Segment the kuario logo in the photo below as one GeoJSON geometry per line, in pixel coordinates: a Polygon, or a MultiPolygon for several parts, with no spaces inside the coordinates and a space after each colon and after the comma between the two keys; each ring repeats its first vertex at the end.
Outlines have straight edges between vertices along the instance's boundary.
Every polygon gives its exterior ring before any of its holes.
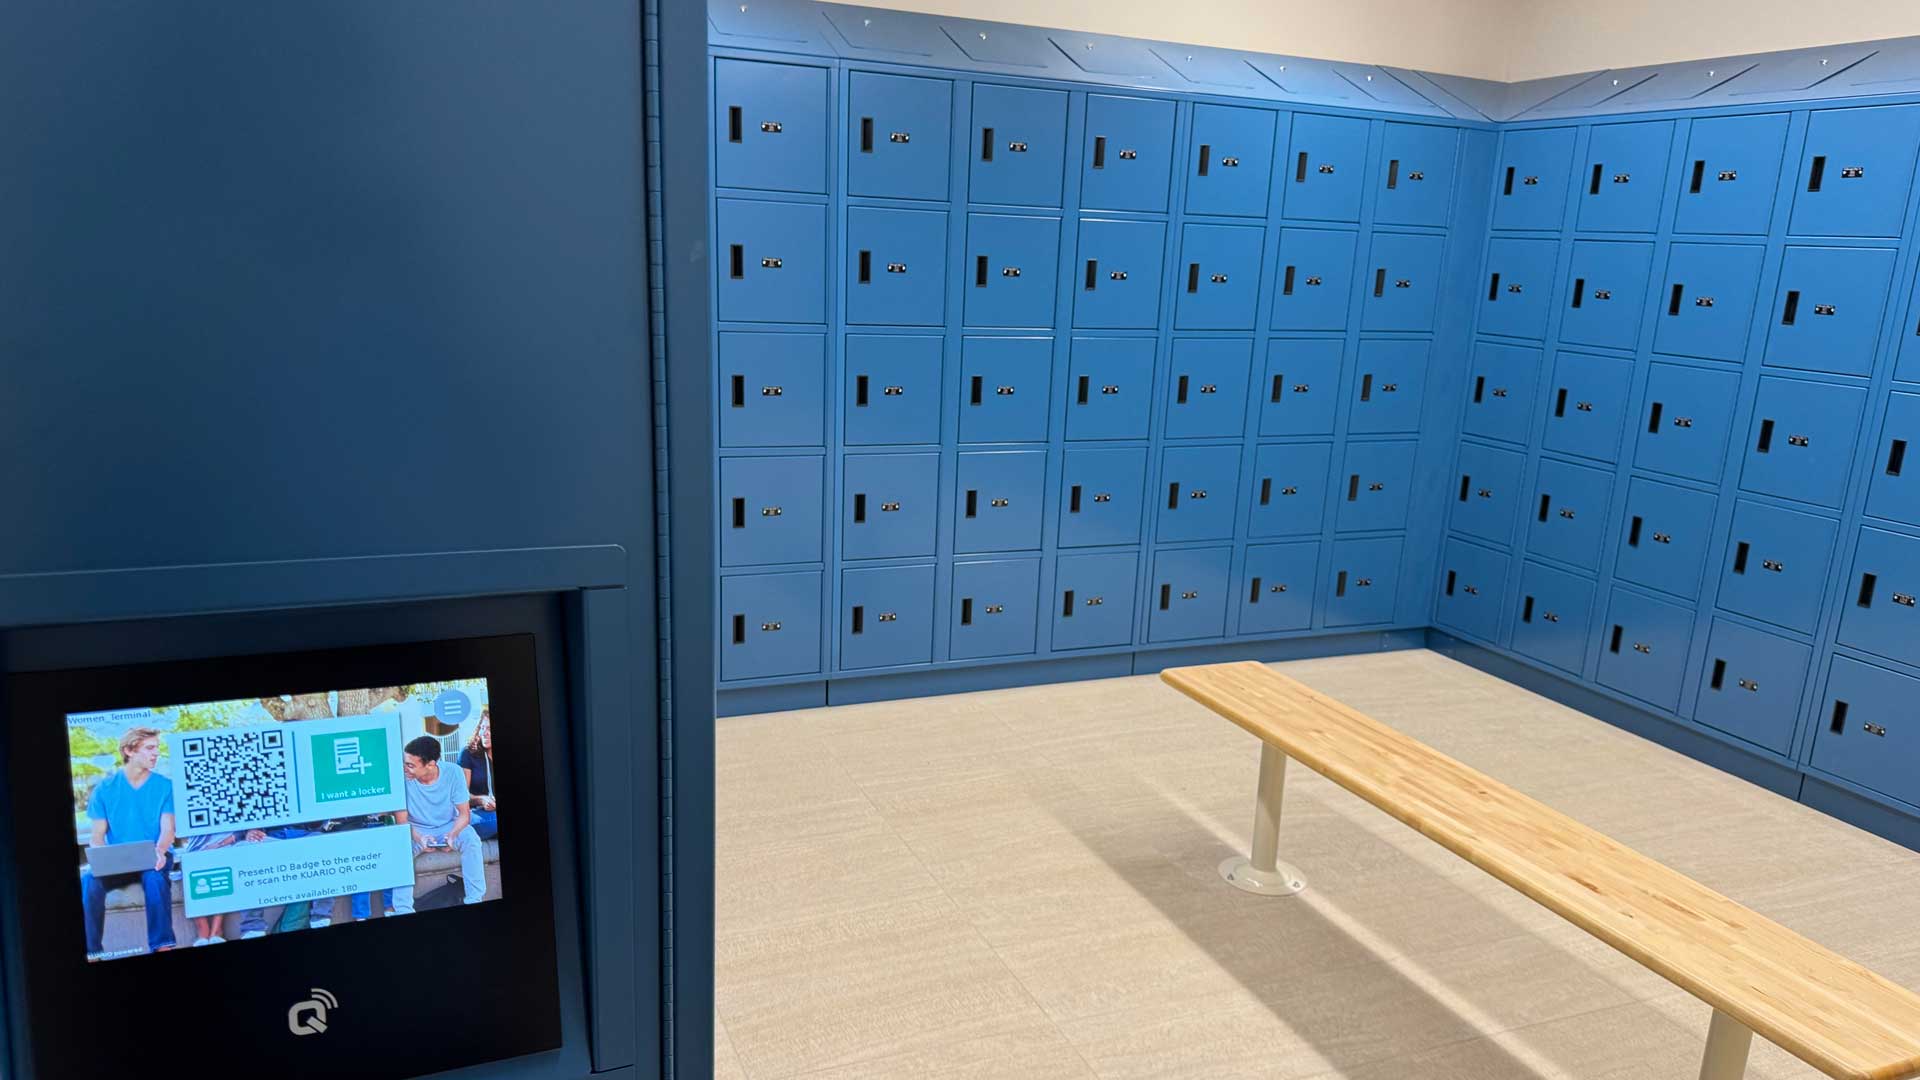
{"type": "Polygon", "coordinates": [[[323,1033],[327,1030],[327,1018],[330,1011],[339,1008],[339,1002],[332,993],[322,988],[312,988],[310,998],[295,1003],[288,1011],[288,1029],[297,1036],[305,1036],[323,1033]]]}
{"type": "Polygon", "coordinates": [[[393,794],[386,728],[374,728],[326,733],[312,736],[312,758],[316,801],[322,803],[393,794]]]}

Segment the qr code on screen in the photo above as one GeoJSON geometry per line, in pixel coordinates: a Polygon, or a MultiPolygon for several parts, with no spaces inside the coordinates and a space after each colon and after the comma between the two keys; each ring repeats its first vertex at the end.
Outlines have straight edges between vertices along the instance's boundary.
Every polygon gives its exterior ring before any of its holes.
{"type": "Polygon", "coordinates": [[[187,735],[177,741],[181,761],[185,819],[188,831],[261,822],[282,817],[290,813],[291,764],[285,732],[273,729],[187,735]]]}

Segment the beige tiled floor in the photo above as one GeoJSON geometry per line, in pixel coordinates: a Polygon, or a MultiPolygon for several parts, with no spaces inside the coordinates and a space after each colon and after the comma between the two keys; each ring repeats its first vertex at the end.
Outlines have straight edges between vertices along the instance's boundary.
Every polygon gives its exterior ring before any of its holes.
{"type": "MultiPolygon", "coordinates": [[[[1252,738],[1147,676],[721,720],[718,731],[717,1061],[719,1077],[1358,1078],[1668,1078],[1696,1076],[1709,1011],[1701,1003],[1298,765],[1290,771],[1281,846],[1310,882],[1301,899],[1258,899],[1223,885],[1214,865],[1247,844],[1258,747],[1252,738]]],[[[1281,664],[1292,674],[1654,856],[1908,986],[1920,986],[1920,856],[1432,653],[1415,651],[1281,664]]],[[[1756,1041],[1750,1076],[1773,1078],[1817,1075],[1781,1051],[1756,1041]]]]}

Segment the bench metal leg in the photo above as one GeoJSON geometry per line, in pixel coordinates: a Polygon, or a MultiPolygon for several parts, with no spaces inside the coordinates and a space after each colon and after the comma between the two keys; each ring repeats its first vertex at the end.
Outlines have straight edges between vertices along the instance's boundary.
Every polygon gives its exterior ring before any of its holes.
{"type": "Polygon", "coordinates": [[[1699,1080],[1739,1080],[1744,1076],[1753,1032],[1742,1023],[1715,1008],[1712,1016],[1699,1080]]]}
{"type": "Polygon", "coordinates": [[[1305,888],[1304,880],[1295,867],[1277,860],[1278,833],[1285,784],[1286,754],[1263,741],[1262,747],[1251,856],[1233,856],[1219,865],[1220,874],[1231,884],[1245,891],[1263,895],[1289,896],[1297,894],[1305,888]]]}

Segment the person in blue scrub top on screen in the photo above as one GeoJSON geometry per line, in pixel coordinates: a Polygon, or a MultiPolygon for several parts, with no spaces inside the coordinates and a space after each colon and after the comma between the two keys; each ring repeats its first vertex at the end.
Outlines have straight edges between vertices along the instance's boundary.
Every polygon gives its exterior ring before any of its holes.
{"type": "MultiPolygon", "coordinates": [[[[415,857],[427,850],[456,850],[459,855],[463,880],[464,904],[475,904],[484,900],[486,885],[482,842],[471,825],[470,798],[462,769],[442,762],[440,742],[429,736],[420,736],[407,743],[404,749],[406,808],[402,820],[412,828],[412,847],[415,857]]],[[[414,887],[406,886],[395,888],[393,914],[408,914],[414,912],[414,887]]]]}
{"type": "Polygon", "coordinates": [[[160,731],[146,727],[132,727],[123,734],[119,746],[120,767],[94,787],[86,810],[92,825],[90,847],[148,841],[153,845],[153,868],[130,874],[96,878],[88,867],[81,871],[87,950],[90,957],[102,954],[107,890],[139,880],[143,888],[148,950],[156,952],[174,949],[176,941],[172,918],[171,851],[176,836],[172,780],[156,772],[160,748],[160,731]]]}

